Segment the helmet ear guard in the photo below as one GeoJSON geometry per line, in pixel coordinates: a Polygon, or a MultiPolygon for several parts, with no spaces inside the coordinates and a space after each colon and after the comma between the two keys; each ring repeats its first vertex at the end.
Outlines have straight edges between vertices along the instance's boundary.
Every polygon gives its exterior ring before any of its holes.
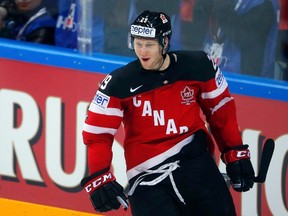
{"type": "Polygon", "coordinates": [[[134,37],[132,37],[130,31],[128,34],[127,40],[127,44],[128,48],[134,51],[134,43],[133,45],[134,41],[134,37]]]}
{"type": "Polygon", "coordinates": [[[169,38],[165,36],[166,37],[160,37],[159,39],[159,43],[162,47],[163,49],[162,53],[163,55],[167,53],[170,47],[170,42],[169,44],[170,39],[169,38]]]}

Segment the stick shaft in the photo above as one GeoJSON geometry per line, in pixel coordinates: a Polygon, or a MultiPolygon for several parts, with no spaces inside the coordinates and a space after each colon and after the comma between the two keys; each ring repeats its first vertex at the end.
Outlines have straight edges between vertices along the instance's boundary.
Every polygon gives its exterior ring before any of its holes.
{"type": "Polygon", "coordinates": [[[274,140],[272,139],[267,139],[264,145],[261,158],[260,166],[257,178],[255,175],[254,180],[254,181],[258,183],[263,183],[266,179],[266,177],[268,170],[273,154],[275,146],[274,140]]]}

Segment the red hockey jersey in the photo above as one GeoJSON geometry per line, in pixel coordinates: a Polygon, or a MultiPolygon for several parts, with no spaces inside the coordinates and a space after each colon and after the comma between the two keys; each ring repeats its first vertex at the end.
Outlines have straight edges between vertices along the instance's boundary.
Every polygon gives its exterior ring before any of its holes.
{"type": "Polygon", "coordinates": [[[227,83],[219,68],[215,66],[206,53],[199,51],[179,51],[168,53],[171,61],[169,67],[163,71],[148,71],[142,68],[139,59],[131,62],[107,75],[101,83],[89,108],[83,131],[83,139],[88,148],[88,159],[90,174],[110,166],[112,159],[112,144],[118,128],[123,122],[125,132],[124,147],[128,180],[140,173],[144,169],[148,169],[155,166],[180,152],[183,147],[191,142],[196,131],[203,129],[207,131],[204,121],[201,117],[201,111],[205,115],[211,131],[220,151],[231,146],[241,145],[242,141],[237,124],[235,105],[234,101],[229,92],[227,83]]]}

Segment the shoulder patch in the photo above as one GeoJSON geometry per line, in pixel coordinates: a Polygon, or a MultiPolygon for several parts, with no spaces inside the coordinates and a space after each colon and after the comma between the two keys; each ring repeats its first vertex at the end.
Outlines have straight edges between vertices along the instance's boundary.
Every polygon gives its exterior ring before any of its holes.
{"type": "Polygon", "coordinates": [[[223,74],[218,67],[217,73],[216,71],[215,78],[216,85],[219,89],[225,81],[225,78],[223,74]]]}
{"type": "Polygon", "coordinates": [[[93,100],[93,103],[97,106],[103,109],[106,109],[108,106],[110,99],[110,97],[103,93],[98,90],[96,93],[96,94],[93,100]]]}

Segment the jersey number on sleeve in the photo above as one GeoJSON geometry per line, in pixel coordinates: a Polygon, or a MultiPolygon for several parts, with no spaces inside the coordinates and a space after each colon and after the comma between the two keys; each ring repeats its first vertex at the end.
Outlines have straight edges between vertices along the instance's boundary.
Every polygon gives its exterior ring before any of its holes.
{"type": "Polygon", "coordinates": [[[106,88],[109,82],[112,78],[112,76],[111,75],[107,75],[103,80],[101,83],[100,88],[103,90],[106,88]]]}

